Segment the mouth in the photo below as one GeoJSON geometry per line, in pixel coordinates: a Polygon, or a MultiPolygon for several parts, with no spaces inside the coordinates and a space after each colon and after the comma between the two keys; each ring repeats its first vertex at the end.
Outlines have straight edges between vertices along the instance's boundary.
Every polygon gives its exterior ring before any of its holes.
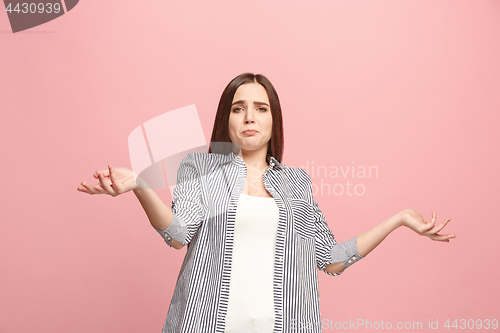
{"type": "Polygon", "coordinates": [[[244,133],[242,134],[252,135],[257,133],[257,131],[255,130],[247,130],[241,133],[244,133]]]}

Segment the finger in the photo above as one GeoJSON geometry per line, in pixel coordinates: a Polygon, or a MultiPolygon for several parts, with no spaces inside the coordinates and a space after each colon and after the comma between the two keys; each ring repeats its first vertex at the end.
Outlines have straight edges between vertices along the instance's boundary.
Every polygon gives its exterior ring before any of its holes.
{"type": "Polygon", "coordinates": [[[428,231],[435,227],[435,215],[433,215],[433,218],[428,222],[426,222],[426,230],[428,231]]]}
{"type": "Polygon", "coordinates": [[[106,181],[103,176],[100,172],[96,173],[98,174],[100,185],[104,190],[104,191],[108,193],[108,194],[115,195],[115,192],[106,181]]]}
{"type": "Polygon", "coordinates": [[[93,186],[93,187],[96,192],[101,193],[106,193],[106,191],[102,188],[100,184],[99,183],[93,186]]]}
{"type": "Polygon", "coordinates": [[[427,235],[432,234],[436,234],[443,229],[446,225],[451,219],[449,218],[442,223],[438,226],[436,226],[430,230],[429,229],[426,233],[427,235]]]}
{"type": "MultiPolygon", "coordinates": [[[[100,184],[101,183],[99,183],[92,186],[92,185],[87,186],[87,188],[91,188],[95,194],[100,194],[107,193],[102,187],[100,184]]],[[[107,181],[105,180],[104,180],[105,182],[107,181]]]]}
{"type": "Polygon", "coordinates": [[[109,172],[110,176],[110,181],[111,179],[113,189],[118,192],[121,186],[120,182],[116,179],[116,176],[113,167],[110,165],[108,165],[109,172]]]}
{"type": "Polygon", "coordinates": [[[94,194],[90,192],[82,185],[78,187],[77,190],[84,193],[92,194],[94,194]]]}
{"type": "Polygon", "coordinates": [[[434,227],[433,223],[429,223],[425,224],[421,224],[420,227],[420,233],[427,235],[432,228],[434,227]]]}
{"type": "Polygon", "coordinates": [[[103,175],[104,178],[109,177],[109,170],[107,169],[102,169],[104,170],[99,170],[95,172],[93,176],[97,179],[99,179],[98,174],[99,172],[102,176],[103,175]]]}
{"type": "Polygon", "coordinates": [[[454,238],[456,236],[452,234],[448,234],[446,235],[429,235],[429,238],[436,241],[446,241],[448,242],[450,238],[454,238]]]}
{"type": "Polygon", "coordinates": [[[432,231],[435,233],[437,233],[443,229],[451,219],[452,218],[449,218],[447,219],[440,224],[439,226],[435,227],[432,231]]]}
{"type": "Polygon", "coordinates": [[[434,211],[432,215],[431,221],[429,221],[433,224],[435,224],[436,218],[436,212],[434,211]]]}
{"type": "Polygon", "coordinates": [[[100,194],[96,191],[95,191],[93,186],[85,182],[82,182],[81,184],[84,188],[85,190],[89,192],[89,194],[100,194]]]}

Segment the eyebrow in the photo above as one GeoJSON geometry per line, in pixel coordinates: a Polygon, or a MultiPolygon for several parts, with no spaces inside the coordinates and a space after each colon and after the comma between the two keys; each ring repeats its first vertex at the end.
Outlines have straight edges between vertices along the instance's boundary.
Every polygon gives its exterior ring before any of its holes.
{"type": "MultiPolygon", "coordinates": [[[[232,106],[236,104],[244,104],[247,102],[243,100],[239,100],[232,103],[231,107],[232,106]]],[[[264,102],[254,101],[254,104],[259,105],[265,105],[269,107],[269,105],[268,104],[264,102]]]]}

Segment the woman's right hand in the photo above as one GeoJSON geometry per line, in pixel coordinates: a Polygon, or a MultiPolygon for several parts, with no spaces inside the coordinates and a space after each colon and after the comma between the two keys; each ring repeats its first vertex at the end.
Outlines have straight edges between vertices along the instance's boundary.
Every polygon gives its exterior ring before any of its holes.
{"type": "Polygon", "coordinates": [[[108,164],[108,169],[100,170],[96,172],[93,176],[100,181],[95,185],[91,185],[83,181],[77,189],[79,191],[93,195],[94,194],[107,194],[114,197],[132,190],[136,189],[137,185],[135,180],[133,171],[124,167],[117,167],[115,168],[108,164]]]}

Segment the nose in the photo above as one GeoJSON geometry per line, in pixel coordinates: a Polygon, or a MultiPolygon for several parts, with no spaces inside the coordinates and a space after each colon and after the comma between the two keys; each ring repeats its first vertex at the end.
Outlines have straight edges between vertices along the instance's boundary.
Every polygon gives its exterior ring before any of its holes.
{"type": "Polygon", "coordinates": [[[253,116],[253,112],[251,110],[247,110],[249,111],[245,112],[245,124],[252,123],[254,123],[253,116]]]}

